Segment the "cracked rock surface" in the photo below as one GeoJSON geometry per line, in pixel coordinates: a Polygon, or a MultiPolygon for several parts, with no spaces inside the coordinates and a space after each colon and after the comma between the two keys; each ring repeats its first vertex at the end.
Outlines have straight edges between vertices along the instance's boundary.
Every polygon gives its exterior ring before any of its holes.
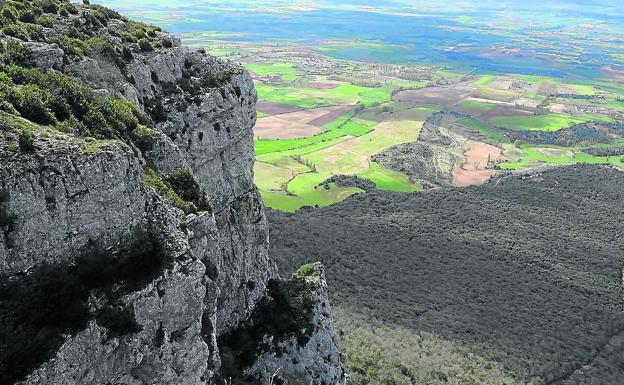
{"type": "MultiPolygon", "coordinates": [[[[70,65],[72,73],[103,95],[117,95],[133,102],[143,111],[159,118],[154,118],[155,139],[150,148],[143,151],[121,141],[109,141],[94,148],[90,141],[49,130],[34,137],[34,150],[26,152],[13,147],[7,133],[0,134],[0,188],[7,194],[0,207],[12,220],[0,235],[0,312],[5,322],[20,331],[17,335],[36,342],[42,329],[51,336],[31,355],[21,358],[20,368],[0,366],[0,382],[26,384],[131,384],[223,384],[224,338],[265,316],[261,305],[269,295],[270,286],[282,281],[268,252],[269,234],[261,198],[253,183],[253,127],[256,120],[256,93],[250,75],[238,66],[180,46],[178,39],[168,36],[173,46],[135,54],[123,73],[103,58],[86,58],[70,65]],[[164,177],[181,168],[188,168],[205,196],[209,209],[186,215],[144,182],[147,164],[164,177]],[[183,90],[170,91],[185,77],[222,79],[192,95],[183,90]],[[36,319],[30,319],[35,305],[43,307],[36,319]],[[146,238],[136,238],[140,228],[150,232],[146,238]],[[54,321],[56,316],[73,321],[61,324],[54,321]]],[[[264,336],[283,347],[283,353],[269,350],[239,368],[241,374],[260,384],[269,384],[267,373],[277,366],[288,383],[340,384],[344,379],[323,276],[299,288],[315,303],[310,311],[312,329],[290,331],[282,336],[264,336]],[[290,349],[291,340],[301,333],[308,335],[308,344],[290,349]]],[[[63,60],[56,45],[31,43],[38,67],[50,71],[63,60]]],[[[120,22],[116,21],[97,33],[104,36],[120,22]]]]}

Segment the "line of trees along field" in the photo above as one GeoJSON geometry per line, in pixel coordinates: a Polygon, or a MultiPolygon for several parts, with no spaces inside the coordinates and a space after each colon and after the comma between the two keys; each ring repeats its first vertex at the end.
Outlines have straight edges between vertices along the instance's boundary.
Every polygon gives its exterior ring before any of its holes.
{"type": "Polygon", "coordinates": [[[342,333],[347,366],[358,384],[447,384],[616,384],[624,377],[624,295],[621,284],[624,242],[621,236],[624,226],[624,174],[608,167],[577,166],[556,169],[531,177],[512,177],[485,186],[407,194],[384,192],[361,194],[328,208],[301,210],[294,214],[270,212],[272,255],[277,257],[284,273],[291,272],[303,263],[318,260],[327,266],[329,282],[342,333]],[[454,357],[472,357],[478,365],[451,365],[454,357]],[[418,342],[407,348],[397,348],[408,335],[418,342]],[[357,339],[375,341],[364,345],[353,343],[357,339]],[[387,334],[389,338],[373,338],[379,331],[387,334]],[[426,362],[449,362],[444,367],[426,362]]]}

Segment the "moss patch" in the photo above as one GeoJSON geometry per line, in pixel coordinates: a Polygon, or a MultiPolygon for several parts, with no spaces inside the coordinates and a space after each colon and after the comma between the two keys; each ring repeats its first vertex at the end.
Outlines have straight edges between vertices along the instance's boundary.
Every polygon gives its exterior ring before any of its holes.
{"type": "Polygon", "coordinates": [[[178,194],[173,188],[170,183],[163,179],[154,169],[147,167],[145,170],[145,174],[142,180],[145,186],[153,189],[161,196],[169,200],[173,206],[179,208],[187,214],[193,213],[198,211],[197,206],[192,202],[187,201],[182,198],[178,194]]]}
{"type": "Polygon", "coordinates": [[[305,264],[295,272],[294,276],[295,278],[304,279],[311,282],[317,282],[320,277],[318,272],[321,265],[319,261],[315,263],[305,264]]]}

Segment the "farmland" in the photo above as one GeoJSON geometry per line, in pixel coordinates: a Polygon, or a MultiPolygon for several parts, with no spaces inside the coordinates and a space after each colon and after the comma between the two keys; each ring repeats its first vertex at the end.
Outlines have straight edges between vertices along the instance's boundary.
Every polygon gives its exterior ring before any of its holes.
{"type": "Polygon", "coordinates": [[[463,187],[483,183],[509,173],[540,170],[544,167],[577,164],[608,164],[619,168],[624,165],[620,151],[623,132],[617,123],[622,117],[619,93],[599,81],[591,83],[533,75],[477,75],[425,67],[409,75],[410,81],[401,77],[402,67],[330,59],[322,55],[297,52],[294,46],[288,48],[288,58],[294,65],[282,64],[286,58],[275,52],[254,51],[253,44],[244,47],[252,52],[239,59],[260,58],[264,64],[245,64],[254,78],[258,91],[260,116],[255,130],[256,180],[267,205],[285,211],[293,211],[305,206],[325,206],[364,191],[356,186],[325,182],[337,175],[354,175],[372,182],[378,189],[405,192],[419,191],[425,188],[449,186],[463,187]],[[374,162],[377,156],[391,152],[394,146],[416,142],[435,153],[432,158],[418,151],[399,161],[374,162]],[[429,163],[437,177],[417,175],[407,170],[406,163],[429,163]],[[607,148],[605,154],[597,155],[585,151],[593,146],[607,148]],[[445,137],[443,146],[435,143],[445,137]]]}
{"type": "Polygon", "coordinates": [[[259,117],[255,130],[256,180],[267,206],[285,211],[294,211],[305,206],[323,206],[335,203],[364,190],[355,185],[327,182],[337,175],[357,176],[373,183],[377,189],[401,192],[412,192],[434,187],[479,185],[510,173],[540,170],[546,167],[576,164],[608,164],[619,168],[624,165],[619,149],[623,132],[617,123],[623,117],[618,90],[600,81],[590,82],[532,75],[497,74],[473,74],[433,67],[421,67],[411,71],[401,66],[338,60],[319,54],[311,54],[297,45],[269,52],[252,44],[220,42],[226,52],[247,52],[238,58],[251,72],[257,87],[259,117]],[[394,161],[387,160],[394,147],[416,142],[425,147],[394,161]],[[432,169],[426,177],[409,171],[409,164],[427,163],[432,169]],[[586,149],[597,146],[606,149],[604,154],[593,154],[586,149]],[[387,159],[382,164],[374,160],[380,157],[387,159]]]}
{"type": "Polygon", "coordinates": [[[256,181],[267,206],[285,211],[294,211],[305,206],[326,206],[364,191],[357,186],[326,182],[338,175],[357,176],[373,183],[378,189],[405,192],[419,191],[434,186],[464,186],[483,183],[508,173],[576,163],[607,164],[620,167],[623,159],[616,155],[595,156],[582,151],[587,147],[599,144],[618,149],[620,133],[614,124],[622,115],[618,93],[598,81],[592,84],[536,75],[490,74],[474,74],[434,67],[409,68],[403,66],[340,60],[317,53],[312,54],[303,47],[295,45],[266,49],[253,43],[229,42],[212,42],[231,59],[241,61],[252,74],[258,93],[258,121],[255,128],[256,181]],[[432,147],[436,154],[450,160],[451,164],[421,157],[417,161],[432,163],[436,174],[447,175],[448,183],[412,175],[399,165],[377,163],[373,159],[396,146],[415,142],[432,147]],[[434,147],[438,135],[447,137],[448,145],[434,147]],[[583,131],[582,125],[595,123],[602,126],[583,131]],[[527,132],[550,134],[541,139],[527,132]],[[439,114],[444,114],[443,120],[436,120],[439,114]],[[578,140],[568,138],[578,134],[578,140]]]}
{"type": "MultiPolygon", "coordinates": [[[[414,82],[388,77],[383,84],[366,82],[380,73],[373,66],[361,63],[335,61],[318,54],[305,62],[306,53],[301,52],[301,61],[293,59],[292,52],[288,58],[297,65],[286,65],[282,62],[245,64],[255,80],[259,101],[257,108],[260,114],[255,128],[256,182],[267,206],[286,211],[294,211],[305,206],[323,206],[335,203],[364,190],[354,186],[326,182],[336,175],[357,176],[373,183],[377,189],[410,192],[422,190],[420,185],[411,181],[407,175],[384,167],[371,161],[372,156],[392,146],[417,140],[421,127],[430,115],[440,110],[441,106],[421,103],[404,103],[394,98],[393,94],[414,82]],[[351,76],[351,71],[361,76],[351,76]]],[[[423,85],[427,75],[423,74],[423,85]]]]}
{"type": "MultiPolygon", "coordinates": [[[[347,182],[329,183],[336,175],[357,176],[372,183],[379,189],[402,191],[480,184],[512,174],[537,172],[549,167],[582,163],[621,166],[624,109],[621,59],[616,43],[624,30],[615,23],[597,23],[594,15],[605,14],[600,7],[593,14],[574,4],[559,17],[545,11],[552,5],[543,3],[537,13],[530,6],[514,5],[518,12],[532,16],[519,23],[512,12],[501,12],[488,4],[470,5],[468,14],[435,1],[416,6],[395,2],[376,6],[363,13],[359,6],[349,3],[318,5],[306,10],[270,2],[232,2],[207,6],[201,2],[147,1],[141,6],[128,7],[115,0],[109,3],[145,20],[160,24],[176,32],[186,45],[206,49],[208,53],[241,63],[253,75],[258,97],[258,120],[254,130],[256,160],[255,179],[267,206],[291,212],[305,206],[328,206],[364,190],[347,182]],[[225,26],[215,17],[217,13],[237,22],[225,26]],[[398,24],[406,25],[405,31],[389,27],[398,24]],[[419,23],[407,22],[416,15],[419,23]],[[357,29],[352,20],[362,20],[357,29]],[[600,152],[591,149],[596,146],[604,146],[600,152]],[[482,34],[484,24],[490,33],[482,34]]],[[[616,21],[621,15],[608,12],[616,21]]]]}

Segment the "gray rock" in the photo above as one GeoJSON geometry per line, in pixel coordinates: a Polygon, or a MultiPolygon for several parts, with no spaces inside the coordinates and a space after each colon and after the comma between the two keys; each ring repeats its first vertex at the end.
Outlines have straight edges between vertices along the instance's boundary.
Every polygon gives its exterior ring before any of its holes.
{"type": "Polygon", "coordinates": [[[30,57],[37,67],[43,70],[51,70],[60,66],[63,62],[64,52],[55,44],[50,44],[34,42],[23,43],[30,53],[30,57]]]}
{"type": "MultiPolygon", "coordinates": [[[[124,97],[154,117],[156,133],[152,147],[144,152],[120,142],[87,141],[44,129],[36,134],[34,152],[21,152],[10,132],[0,135],[0,187],[9,191],[9,201],[3,206],[16,220],[11,229],[0,235],[0,278],[26,276],[46,263],[69,269],[84,250],[94,244],[114,255],[121,253],[138,227],[150,227],[172,252],[172,260],[143,285],[124,293],[112,304],[128,311],[137,329],[118,335],[93,319],[78,331],[64,334],[59,348],[21,383],[28,384],[184,384],[218,384],[222,369],[220,340],[258,316],[258,304],[267,296],[268,283],[279,278],[275,262],[268,255],[269,233],[260,196],[253,183],[253,127],[256,119],[255,104],[257,97],[250,75],[238,66],[180,46],[178,39],[161,33],[173,43],[173,48],[139,54],[122,69],[102,57],[90,57],[65,68],[103,94],[124,97]],[[188,167],[208,199],[209,211],[186,215],[144,184],[144,165],[150,164],[164,177],[180,167],[188,167]]],[[[317,279],[310,281],[305,290],[315,302],[312,329],[303,331],[311,337],[307,346],[289,349],[291,341],[283,340],[288,356],[277,357],[276,352],[267,352],[245,370],[252,376],[264,376],[277,365],[290,383],[342,383],[343,375],[322,272],[317,279]],[[284,364],[292,358],[299,364],[284,364]]],[[[95,291],[90,293],[89,305],[95,311],[110,304],[110,298],[95,291]]],[[[100,36],[123,27],[123,21],[117,19],[96,33],[100,36]]],[[[52,60],[41,68],[53,67],[52,60]]]]}
{"type": "Polygon", "coordinates": [[[68,261],[80,251],[87,243],[94,242],[106,247],[114,245],[130,233],[131,229],[144,220],[144,208],[148,194],[140,181],[142,170],[132,151],[122,143],[110,143],[95,154],[84,154],[83,146],[60,134],[57,138],[38,138],[35,144],[41,149],[33,154],[26,154],[4,147],[0,148],[0,182],[9,193],[8,211],[15,215],[15,230],[6,236],[5,242],[0,243],[0,275],[9,275],[24,271],[45,261],[55,263],[68,261]]]}
{"type": "MultiPolygon", "coordinates": [[[[277,348],[282,354],[271,351],[262,354],[251,367],[246,370],[246,374],[257,380],[260,385],[271,385],[280,379],[284,385],[294,385],[298,384],[315,385],[329,384],[336,385],[346,383],[345,373],[341,366],[335,364],[340,362],[340,355],[339,344],[333,324],[331,309],[328,298],[328,292],[324,269],[322,265],[318,263],[306,266],[307,270],[304,277],[295,275],[292,280],[304,280],[307,287],[306,294],[309,300],[314,303],[312,325],[313,330],[308,331],[310,338],[303,347],[294,336],[278,341],[277,348]]],[[[266,344],[271,345],[273,336],[267,336],[266,344]]]]}

